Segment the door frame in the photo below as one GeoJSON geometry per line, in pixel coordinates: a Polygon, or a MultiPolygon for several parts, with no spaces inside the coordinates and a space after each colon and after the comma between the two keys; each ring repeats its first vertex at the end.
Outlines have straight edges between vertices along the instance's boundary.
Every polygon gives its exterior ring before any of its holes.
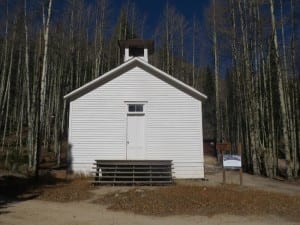
{"type": "MultiPolygon", "coordinates": [[[[124,101],[125,115],[125,153],[125,159],[128,160],[127,158],[128,144],[127,146],[128,128],[128,116],[141,115],[145,116],[144,117],[144,147],[145,155],[146,156],[147,151],[147,113],[147,107],[148,101],[124,101]],[[142,104],[143,106],[143,112],[129,112],[128,107],[131,104],[142,104]]],[[[147,158],[145,157],[145,159],[147,158]]]]}

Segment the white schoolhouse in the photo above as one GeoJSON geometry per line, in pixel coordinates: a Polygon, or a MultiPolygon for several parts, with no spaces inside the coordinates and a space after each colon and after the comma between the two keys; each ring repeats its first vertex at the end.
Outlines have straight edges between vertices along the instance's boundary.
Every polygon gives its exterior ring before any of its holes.
{"type": "Polygon", "coordinates": [[[175,178],[204,178],[203,136],[202,131],[202,103],[207,97],[198,91],[148,63],[148,54],[152,54],[154,47],[153,41],[132,39],[134,40],[119,41],[120,48],[124,55],[124,63],[68,94],[64,98],[70,102],[68,141],[69,141],[72,172],[90,172],[95,160],[173,160],[173,170],[175,178]]]}

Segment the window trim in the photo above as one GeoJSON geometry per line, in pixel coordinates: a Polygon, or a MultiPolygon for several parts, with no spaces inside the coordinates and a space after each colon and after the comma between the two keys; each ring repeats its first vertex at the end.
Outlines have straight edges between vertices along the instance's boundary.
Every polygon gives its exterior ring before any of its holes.
{"type": "Polygon", "coordinates": [[[128,104],[128,113],[143,113],[144,111],[144,104],[128,104]],[[141,110],[138,110],[138,106],[139,108],[141,105],[141,110]],[[133,110],[132,112],[130,108],[133,107],[134,107],[133,110]]]}
{"type": "Polygon", "coordinates": [[[126,109],[127,116],[128,115],[144,115],[146,112],[146,106],[147,102],[145,101],[125,101],[126,109]],[[143,111],[137,112],[138,111],[130,112],[129,109],[129,105],[142,105],[143,107],[143,111]]]}

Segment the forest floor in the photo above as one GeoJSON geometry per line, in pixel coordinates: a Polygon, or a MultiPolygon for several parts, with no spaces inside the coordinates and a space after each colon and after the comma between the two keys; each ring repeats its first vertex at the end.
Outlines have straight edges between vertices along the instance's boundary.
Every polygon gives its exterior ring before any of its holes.
{"type": "Polygon", "coordinates": [[[227,185],[222,185],[222,173],[212,158],[206,156],[206,180],[178,180],[175,185],[169,186],[148,187],[142,186],[123,186],[119,187],[105,186],[92,187],[88,179],[80,177],[70,177],[63,171],[57,171],[43,177],[37,182],[33,182],[22,176],[0,176],[0,224],[4,225],[21,224],[28,224],[32,225],[39,224],[47,225],[58,224],[83,224],[87,225],[100,224],[178,224],[247,224],[275,225],[284,224],[300,224],[300,186],[298,182],[291,182],[281,181],[245,174],[243,187],[238,185],[239,180],[238,171],[227,171],[227,185]]]}

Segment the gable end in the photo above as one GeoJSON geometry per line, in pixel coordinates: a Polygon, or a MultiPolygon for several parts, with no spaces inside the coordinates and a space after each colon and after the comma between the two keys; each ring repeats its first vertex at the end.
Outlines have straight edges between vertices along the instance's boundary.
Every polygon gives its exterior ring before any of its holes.
{"type": "Polygon", "coordinates": [[[158,78],[172,86],[182,91],[196,99],[200,101],[207,99],[207,96],[201,93],[195,89],[182,82],[168,74],[142,60],[137,58],[134,58],[116,68],[93,80],[64,96],[64,99],[68,99],[72,101],[84,95],[98,87],[116,78],[126,72],[136,67],[138,67],[148,72],[152,75],[158,78]]]}

